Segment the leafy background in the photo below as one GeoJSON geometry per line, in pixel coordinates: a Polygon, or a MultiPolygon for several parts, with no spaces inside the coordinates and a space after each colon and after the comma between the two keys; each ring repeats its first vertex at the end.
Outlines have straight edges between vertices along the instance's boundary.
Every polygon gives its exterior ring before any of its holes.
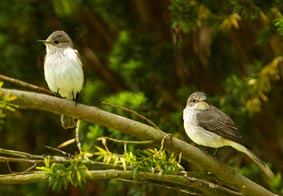
{"type": "MultiPolygon", "coordinates": [[[[279,174],[283,171],[283,116],[282,43],[283,30],[282,1],[277,0],[269,1],[244,0],[240,1],[228,0],[220,4],[213,1],[199,0],[158,0],[154,1],[128,0],[70,0],[66,1],[54,0],[50,1],[38,0],[24,1],[0,1],[0,74],[12,77],[47,88],[43,73],[43,64],[45,49],[37,40],[47,38],[49,34],[55,30],[64,30],[69,34],[81,56],[84,65],[85,81],[80,103],[94,105],[118,114],[139,120],[136,116],[115,108],[101,104],[103,101],[133,109],[155,122],[164,131],[189,142],[182,125],[182,111],[185,106],[187,97],[193,92],[199,90],[206,92],[209,97],[209,102],[220,108],[232,117],[240,130],[246,143],[253,147],[256,154],[264,160],[279,174]]],[[[1,148],[13,149],[36,154],[53,154],[45,146],[56,146],[74,136],[74,132],[64,130],[60,127],[59,116],[41,111],[19,110],[13,112],[6,111],[0,127],[0,132],[2,139],[1,148]]],[[[152,186],[127,183],[111,180],[88,182],[83,189],[71,187],[61,192],[54,192],[45,184],[0,186],[0,193],[7,195],[32,195],[65,194],[130,195],[170,194],[175,192],[152,186]]],[[[260,171],[248,158],[226,147],[219,154],[220,158],[238,168],[243,173],[259,183],[264,183],[260,171]]],[[[100,136],[107,136],[119,139],[133,139],[116,131],[84,122],[82,126],[81,137],[84,150],[94,150],[94,145],[101,145],[95,139],[100,136]]],[[[12,165],[13,170],[20,171],[25,169],[25,165],[12,165]]],[[[122,153],[124,147],[114,144],[110,147],[122,153]]],[[[74,144],[63,149],[69,152],[77,151],[74,144]]],[[[0,173],[7,173],[7,167],[1,162],[0,173]]],[[[12,88],[22,88],[5,82],[3,87],[12,88]]],[[[278,192],[282,186],[272,187],[278,192]]],[[[189,163],[184,162],[184,167],[189,167],[189,163]]]]}

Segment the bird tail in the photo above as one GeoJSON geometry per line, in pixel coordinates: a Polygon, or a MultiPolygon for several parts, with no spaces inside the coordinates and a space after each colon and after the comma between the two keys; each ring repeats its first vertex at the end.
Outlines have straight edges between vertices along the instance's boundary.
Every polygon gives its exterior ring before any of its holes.
{"type": "Polygon", "coordinates": [[[274,173],[271,170],[260,158],[256,156],[253,152],[243,145],[235,142],[232,143],[234,144],[231,144],[232,147],[239,151],[240,151],[244,153],[254,161],[261,169],[266,175],[268,177],[271,179],[275,177],[274,173]]]}
{"type": "Polygon", "coordinates": [[[76,124],[75,121],[75,119],[73,117],[64,115],[62,113],[61,118],[61,126],[65,129],[74,128],[76,124]]]}

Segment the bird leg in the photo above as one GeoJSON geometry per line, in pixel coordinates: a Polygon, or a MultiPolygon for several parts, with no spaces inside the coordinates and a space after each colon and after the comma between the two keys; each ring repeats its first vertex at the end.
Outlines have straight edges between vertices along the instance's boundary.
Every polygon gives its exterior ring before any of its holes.
{"type": "Polygon", "coordinates": [[[56,97],[62,98],[62,97],[59,92],[60,89],[58,89],[57,92],[54,93],[56,97]]]}
{"type": "Polygon", "coordinates": [[[79,93],[74,94],[73,90],[72,92],[73,98],[73,102],[74,100],[76,105],[79,104],[79,93]]]}

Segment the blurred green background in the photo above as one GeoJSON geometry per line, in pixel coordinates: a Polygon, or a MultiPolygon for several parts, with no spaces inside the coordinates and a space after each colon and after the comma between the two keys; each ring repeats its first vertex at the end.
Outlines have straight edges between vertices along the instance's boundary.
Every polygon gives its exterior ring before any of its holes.
{"type": "MultiPolygon", "coordinates": [[[[15,78],[47,88],[43,73],[43,62],[46,48],[36,40],[47,38],[54,30],[64,30],[69,34],[81,56],[84,65],[85,83],[80,99],[83,104],[94,105],[112,112],[138,120],[140,119],[121,110],[100,104],[103,101],[130,108],[144,115],[155,123],[164,131],[189,142],[183,128],[182,113],[187,98],[192,92],[201,90],[207,93],[210,102],[232,117],[242,134],[244,139],[263,160],[269,163],[275,173],[281,173],[283,169],[283,71],[282,58],[283,16],[281,15],[283,2],[278,0],[267,1],[245,0],[240,1],[228,0],[223,2],[203,0],[122,0],[118,1],[112,0],[54,0],[50,1],[38,0],[0,1],[0,74],[15,78]]],[[[56,146],[74,136],[74,131],[62,130],[58,115],[41,111],[25,110],[18,110],[14,112],[6,112],[0,126],[1,148],[23,151],[34,154],[53,154],[45,146],[56,146]]],[[[169,195],[176,192],[156,187],[110,180],[89,182],[83,189],[71,187],[61,192],[54,192],[45,184],[19,185],[0,185],[0,195],[119,195],[147,195],[158,194],[169,195]]],[[[85,150],[94,150],[94,145],[100,145],[95,139],[101,135],[124,139],[133,139],[116,131],[83,122],[80,136],[85,150]]],[[[242,154],[231,150],[223,159],[228,163],[233,162],[243,173],[259,183],[264,184],[258,167],[251,167],[256,171],[250,171],[252,162],[242,154]]],[[[21,89],[23,88],[4,81],[4,87],[21,89]]],[[[75,144],[63,149],[73,154],[76,149],[75,144]]],[[[0,173],[7,173],[7,165],[0,163],[0,173]]],[[[13,165],[12,170],[21,171],[26,167],[22,165],[13,165]]],[[[283,184],[271,188],[279,192],[283,184]]]]}

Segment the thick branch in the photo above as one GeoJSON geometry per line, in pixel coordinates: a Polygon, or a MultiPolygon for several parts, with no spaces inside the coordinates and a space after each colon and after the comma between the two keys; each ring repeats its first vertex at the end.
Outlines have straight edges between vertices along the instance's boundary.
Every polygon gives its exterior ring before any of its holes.
{"type": "MultiPolygon", "coordinates": [[[[169,175],[162,175],[154,173],[140,172],[134,179],[133,176],[132,171],[124,171],[111,169],[109,170],[95,170],[89,171],[88,179],[94,180],[118,179],[120,178],[125,179],[138,180],[138,179],[159,181],[182,185],[183,186],[189,186],[194,188],[198,190],[201,190],[210,195],[222,195],[241,196],[242,194],[212,183],[199,179],[185,176],[169,175]]],[[[29,183],[48,182],[48,178],[43,171],[36,171],[36,172],[21,174],[15,174],[0,176],[0,184],[12,184],[29,183]]]]}
{"type": "MultiPolygon", "coordinates": [[[[7,89],[1,88],[0,98],[8,94],[16,96],[18,98],[13,103],[25,107],[52,112],[58,114],[64,114],[76,117],[76,118],[91,122],[110,128],[118,130],[126,134],[131,135],[143,140],[155,140],[158,145],[167,134],[150,126],[141,123],[130,119],[101,110],[96,107],[88,106],[81,104],[76,104],[72,101],[67,100],[38,93],[34,93],[23,91],[7,89]]],[[[245,195],[249,195],[264,196],[273,195],[272,193],[252,181],[237,173],[230,167],[223,163],[216,160],[207,154],[195,147],[194,147],[183,141],[173,137],[166,137],[164,144],[164,148],[177,153],[182,152],[184,158],[202,167],[206,170],[214,174],[217,178],[225,183],[225,185],[245,195]]]]}

